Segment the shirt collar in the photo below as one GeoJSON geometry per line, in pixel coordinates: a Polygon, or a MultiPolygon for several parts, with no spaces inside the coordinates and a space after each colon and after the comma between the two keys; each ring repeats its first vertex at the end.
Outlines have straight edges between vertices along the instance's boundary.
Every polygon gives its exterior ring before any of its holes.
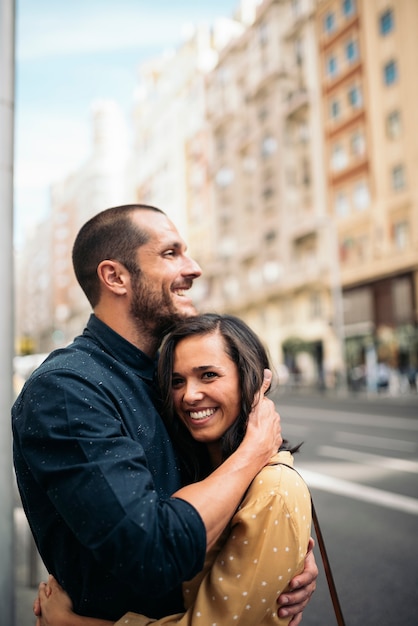
{"type": "Polygon", "coordinates": [[[120,362],[135,370],[143,378],[153,381],[157,362],[157,357],[151,358],[130,342],[125,339],[106,324],[100,320],[92,313],[85,329],[82,335],[94,337],[95,341],[107,352],[120,362]]]}

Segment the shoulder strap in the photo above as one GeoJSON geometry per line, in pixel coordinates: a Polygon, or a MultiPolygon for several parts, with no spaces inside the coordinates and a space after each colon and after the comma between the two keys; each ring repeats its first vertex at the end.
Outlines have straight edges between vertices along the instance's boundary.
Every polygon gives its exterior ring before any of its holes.
{"type": "MultiPolygon", "coordinates": [[[[312,518],[320,552],[323,563],[329,590],[338,626],[345,626],[345,623],[335,584],[322,533],[313,501],[312,496],[311,497],[312,518]]],[[[303,478],[295,468],[285,463],[277,462],[280,464],[285,465],[297,473],[303,478]]]]}
{"type": "Polygon", "coordinates": [[[340,604],[334,580],[323,537],[314,505],[313,501],[311,496],[311,501],[313,522],[323,563],[329,589],[335,613],[338,626],[345,626],[345,623],[340,604]]]}

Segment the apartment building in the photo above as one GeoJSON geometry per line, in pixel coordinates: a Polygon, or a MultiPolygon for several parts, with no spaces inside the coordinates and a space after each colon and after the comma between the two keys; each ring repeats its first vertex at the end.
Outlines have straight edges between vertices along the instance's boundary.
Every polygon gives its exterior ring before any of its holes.
{"type": "Polygon", "coordinates": [[[214,225],[214,244],[211,263],[205,263],[205,308],[232,312],[244,318],[262,336],[269,348],[273,362],[277,365],[285,361],[291,369],[303,368],[306,380],[324,382],[325,377],[342,370],[341,343],[334,321],[334,299],[341,295],[333,287],[335,264],[330,256],[328,242],[332,236],[327,214],[320,107],[322,103],[319,88],[317,49],[313,2],[275,2],[270,0],[260,3],[252,24],[248,25],[244,33],[221,52],[218,63],[207,79],[207,113],[211,150],[210,155],[214,225]]]}
{"type": "Polygon", "coordinates": [[[418,55],[418,3],[407,0],[324,0],[319,2],[316,15],[321,83],[323,99],[323,119],[329,214],[336,220],[342,286],[344,291],[344,327],[348,367],[366,366],[372,387],[376,361],[403,371],[418,367],[417,309],[418,229],[418,191],[416,174],[418,161],[418,121],[415,110],[418,94],[418,83],[414,78],[414,65],[418,55]]]}
{"type": "Polygon", "coordinates": [[[100,101],[92,105],[91,117],[92,125],[92,150],[85,163],[51,188],[51,214],[29,235],[19,256],[16,302],[17,314],[16,318],[17,354],[28,352],[47,352],[70,342],[74,336],[80,333],[90,312],[90,306],[75,278],[71,258],[72,246],[76,235],[82,224],[94,214],[108,207],[130,201],[127,192],[125,163],[127,155],[125,142],[126,136],[125,122],[117,105],[109,101],[100,101]]]}
{"type": "Polygon", "coordinates": [[[205,23],[192,28],[183,42],[176,50],[169,50],[159,57],[141,65],[140,76],[133,113],[133,123],[134,141],[128,169],[128,178],[131,192],[138,202],[150,203],[163,208],[188,240],[188,229],[187,212],[191,202],[188,193],[188,179],[193,197],[193,210],[203,219],[207,212],[198,208],[202,201],[207,206],[206,197],[197,197],[205,194],[204,175],[207,156],[205,134],[205,75],[216,62],[218,49],[243,29],[242,23],[226,18],[217,22],[212,28],[205,23]]]}
{"type": "MultiPolygon", "coordinates": [[[[378,361],[403,372],[418,366],[417,317],[417,188],[414,176],[418,160],[417,119],[414,113],[418,83],[413,80],[413,62],[418,56],[417,3],[401,0],[331,0],[275,2],[264,0],[244,33],[223,50],[216,66],[207,79],[207,116],[209,133],[212,233],[211,263],[206,260],[202,307],[235,313],[246,319],[268,343],[274,363],[284,362],[303,371],[304,379],[332,385],[337,375],[360,370],[367,373],[370,388],[375,388],[378,361]]],[[[191,230],[194,216],[189,216],[191,230]]]]}

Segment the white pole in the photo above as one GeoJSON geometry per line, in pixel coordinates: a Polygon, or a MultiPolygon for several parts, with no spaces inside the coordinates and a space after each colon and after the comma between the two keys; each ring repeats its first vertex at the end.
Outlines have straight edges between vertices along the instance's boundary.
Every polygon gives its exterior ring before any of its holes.
{"type": "Polygon", "coordinates": [[[10,421],[10,410],[13,399],[13,370],[12,366],[14,349],[13,342],[13,318],[14,314],[13,299],[13,182],[14,128],[14,74],[15,54],[14,50],[15,30],[15,0],[0,0],[0,210],[2,226],[0,230],[0,249],[2,273],[2,302],[0,309],[0,491],[0,623],[10,625],[14,623],[13,510],[13,480],[10,421]]]}

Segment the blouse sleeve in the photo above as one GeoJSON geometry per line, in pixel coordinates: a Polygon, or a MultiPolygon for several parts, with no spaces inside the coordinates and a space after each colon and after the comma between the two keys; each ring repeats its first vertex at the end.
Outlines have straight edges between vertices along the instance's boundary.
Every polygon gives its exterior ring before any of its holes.
{"type": "Polygon", "coordinates": [[[271,465],[263,469],[253,482],[231,523],[231,529],[226,541],[218,553],[212,566],[202,579],[198,577],[183,585],[186,613],[182,615],[170,616],[155,621],[129,614],[117,622],[117,626],[171,625],[186,626],[222,626],[226,624],[237,626],[252,626],[268,624],[283,625],[288,623],[291,618],[279,619],[276,612],[276,602],[278,595],[283,592],[294,575],[302,571],[311,530],[311,508],[309,491],[300,475],[285,465],[271,465]]]}

